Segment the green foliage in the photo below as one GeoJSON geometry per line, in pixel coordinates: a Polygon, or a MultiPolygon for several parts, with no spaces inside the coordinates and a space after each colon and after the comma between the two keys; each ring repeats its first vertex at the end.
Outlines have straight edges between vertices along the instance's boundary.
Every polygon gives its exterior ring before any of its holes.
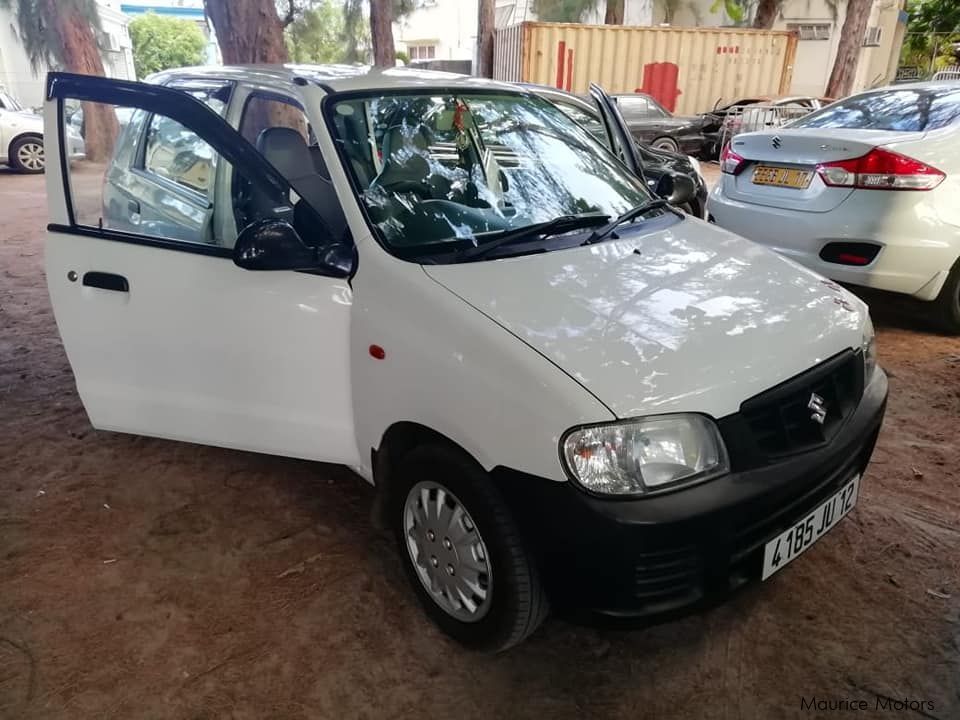
{"type": "Polygon", "coordinates": [[[410,65],[410,58],[407,52],[401,51],[396,51],[395,56],[396,60],[406,65],[410,65]]]}
{"type": "Polygon", "coordinates": [[[597,6],[599,0],[534,0],[533,8],[539,20],[546,22],[569,22],[574,23],[581,22],[584,15],[589,11],[597,6]]]}
{"type": "Polygon", "coordinates": [[[730,20],[736,23],[742,23],[746,15],[745,8],[741,0],[714,0],[713,4],[709,7],[709,12],[716,14],[722,9],[730,20]]]}
{"type": "Polygon", "coordinates": [[[366,62],[369,58],[371,44],[369,18],[367,14],[366,5],[363,0],[346,0],[343,10],[344,16],[344,33],[343,31],[345,54],[344,60],[348,63],[366,62]]]}
{"type": "Polygon", "coordinates": [[[46,64],[53,68],[62,66],[64,62],[64,46],[56,24],[57,17],[73,11],[79,11],[80,15],[87,20],[95,31],[100,31],[101,25],[96,0],[59,0],[55,3],[47,2],[43,0],[0,0],[0,7],[12,9],[16,15],[18,32],[34,71],[38,71],[46,64]]]}
{"type": "Polygon", "coordinates": [[[955,0],[907,0],[906,9],[909,16],[908,33],[960,33],[960,4],[955,0]]]}
{"type": "Polygon", "coordinates": [[[292,61],[299,63],[339,63],[347,60],[347,40],[345,36],[345,16],[343,7],[332,0],[320,0],[300,15],[286,30],[286,40],[292,61]]]}
{"type": "Polygon", "coordinates": [[[953,47],[960,42],[960,4],[955,0],[908,0],[906,7],[909,18],[906,37],[901,52],[900,65],[918,67],[928,74],[939,69],[960,63],[960,58],[953,47]]]}
{"type": "Polygon", "coordinates": [[[203,32],[195,22],[187,20],[164,16],[149,12],[132,20],[129,25],[129,33],[131,37],[135,70],[138,78],[143,78],[153,73],[168,69],[201,64],[204,60],[204,52],[207,42],[203,32]]]}

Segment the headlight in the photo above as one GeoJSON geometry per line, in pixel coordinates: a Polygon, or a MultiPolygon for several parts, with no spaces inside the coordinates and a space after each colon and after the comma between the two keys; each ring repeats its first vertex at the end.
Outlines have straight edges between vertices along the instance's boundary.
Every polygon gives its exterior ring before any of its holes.
{"type": "Polygon", "coordinates": [[[871,319],[868,314],[863,330],[862,342],[861,349],[863,354],[864,368],[864,384],[868,383],[877,365],[876,359],[875,332],[871,319]]]}
{"type": "Polygon", "coordinates": [[[692,414],[675,414],[575,429],[567,433],[561,442],[561,454],[569,474],[587,490],[598,494],[627,495],[643,494],[700,480],[727,472],[729,465],[724,445],[714,422],[704,416],[692,414]]]}

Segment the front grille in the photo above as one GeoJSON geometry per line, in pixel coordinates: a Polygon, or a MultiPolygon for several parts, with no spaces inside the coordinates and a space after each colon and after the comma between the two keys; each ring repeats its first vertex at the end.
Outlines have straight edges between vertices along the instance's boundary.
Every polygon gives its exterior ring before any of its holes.
{"type": "Polygon", "coordinates": [[[741,406],[740,414],[756,451],[772,460],[783,456],[816,448],[830,441],[857,407],[863,392],[863,363],[861,354],[848,350],[789,380],[746,401],[741,406]],[[818,409],[809,407],[813,403],[821,406],[824,412],[822,424],[813,417],[818,409]]]}

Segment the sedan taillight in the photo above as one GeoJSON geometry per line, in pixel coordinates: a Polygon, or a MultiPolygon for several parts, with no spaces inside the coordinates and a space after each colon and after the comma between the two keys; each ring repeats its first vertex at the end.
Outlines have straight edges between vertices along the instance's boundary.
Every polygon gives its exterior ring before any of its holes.
{"type": "Polygon", "coordinates": [[[746,162],[744,158],[733,151],[728,143],[721,152],[720,163],[721,172],[729,174],[736,175],[742,170],[746,162]]]}
{"type": "Polygon", "coordinates": [[[940,184],[945,177],[944,173],[919,161],[897,153],[879,148],[875,148],[864,156],[856,158],[817,165],[817,172],[826,185],[862,189],[895,190],[931,190],[940,184]]]}

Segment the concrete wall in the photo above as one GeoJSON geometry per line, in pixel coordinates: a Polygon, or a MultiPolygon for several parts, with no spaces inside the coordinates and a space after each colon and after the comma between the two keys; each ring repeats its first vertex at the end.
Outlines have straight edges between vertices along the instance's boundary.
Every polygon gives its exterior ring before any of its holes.
{"type": "Polygon", "coordinates": [[[406,52],[413,57],[410,49],[414,46],[433,46],[435,60],[474,60],[476,44],[478,0],[426,0],[422,6],[394,24],[394,39],[397,50],[406,52]]]}

